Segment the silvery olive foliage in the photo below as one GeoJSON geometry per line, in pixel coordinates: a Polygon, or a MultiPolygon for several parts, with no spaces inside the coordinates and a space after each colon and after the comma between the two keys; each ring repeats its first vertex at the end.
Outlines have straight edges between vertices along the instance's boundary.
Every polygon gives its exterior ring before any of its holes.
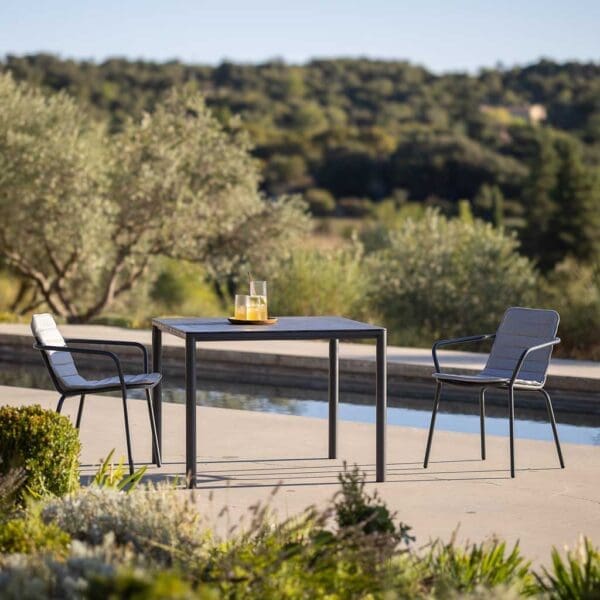
{"type": "Polygon", "coordinates": [[[0,254],[15,271],[32,284],[33,292],[27,310],[44,303],[53,313],[72,321],[86,321],[100,313],[144,278],[157,255],[203,263],[209,273],[216,277],[238,272],[249,262],[267,263],[286,255],[291,241],[309,227],[303,204],[296,198],[267,199],[258,192],[259,172],[255,160],[249,155],[249,138],[234,119],[225,127],[213,117],[199,94],[190,86],[170,92],[162,103],[140,120],[129,119],[118,133],[110,134],[64,93],[47,96],[40,90],[15,83],[8,74],[0,76],[0,222],[0,254]]]}
{"type": "Polygon", "coordinates": [[[143,557],[137,556],[131,548],[116,544],[114,535],[108,534],[99,545],[92,545],[76,540],[71,541],[69,555],[64,559],[48,553],[14,554],[0,556],[0,596],[6,600],[61,598],[72,600],[89,597],[91,581],[100,577],[115,577],[122,564],[135,568],[141,568],[147,564],[143,557]]]}
{"type": "Polygon", "coordinates": [[[206,523],[201,517],[191,496],[182,494],[173,488],[162,486],[151,486],[125,494],[115,489],[90,487],[77,494],[49,500],[42,511],[42,518],[46,524],[54,523],[73,538],[94,546],[101,546],[108,535],[113,537],[116,544],[133,548],[137,554],[143,555],[150,563],[164,567],[170,566],[175,562],[181,564],[198,558],[210,538],[206,523]]]}
{"type": "Polygon", "coordinates": [[[518,243],[514,237],[481,221],[475,220],[447,219],[435,211],[429,211],[420,219],[407,219],[389,233],[389,238],[384,247],[368,257],[367,270],[371,278],[371,300],[373,308],[380,312],[389,328],[396,332],[395,342],[409,345],[438,338],[490,332],[494,332],[504,311],[510,306],[527,304],[533,301],[537,283],[536,273],[531,262],[517,253],[518,243]]]}

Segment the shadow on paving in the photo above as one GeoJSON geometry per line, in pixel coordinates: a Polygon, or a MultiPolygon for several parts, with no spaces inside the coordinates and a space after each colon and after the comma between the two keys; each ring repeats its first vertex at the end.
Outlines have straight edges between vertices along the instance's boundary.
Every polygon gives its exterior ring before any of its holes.
{"type": "MultiPolygon", "coordinates": [[[[316,486],[339,486],[339,473],[344,469],[341,463],[325,464],[312,464],[316,461],[329,460],[325,458],[286,458],[284,459],[240,459],[204,461],[198,463],[197,488],[207,490],[231,488],[276,488],[316,486]],[[306,464],[289,466],[279,463],[302,462],[306,464]]],[[[482,463],[480,459],[431,461],[428,469],[423,469],[421,462],[408,462],[388,463],[387,468],[386,484],[403,483],[431,483],[453,481],[472,481],[511,480],[509,468],[468,468],[471,464],[466,464],[464,469],[459,467],[459,463],[482,463]],[[453,470],[451,465],[458,465],[453,470]]],[[[144,475],[142,482],[161,483],[168,483],[181,488],[185,487],[185,463],[181,461],[169,461],[164,463],[161,472],[151,472],[144,475]]],[[[368,483],[375,483],[375,465],[371,463],[357,464],[366,475],[368,483]]],[[[561,471],[560,467],[528,467],[519,469],[516,472],[532,472],[561,471]]],[[[80,476],[80,484],[89,485],[94,475],[84,474],[80,476]]],[[[153,467],[153,463],[138,463],[138,468],[144,466],[153,467]]],[[[98,465],[87,464],[81,467],[93,469],[98,465]]]]}

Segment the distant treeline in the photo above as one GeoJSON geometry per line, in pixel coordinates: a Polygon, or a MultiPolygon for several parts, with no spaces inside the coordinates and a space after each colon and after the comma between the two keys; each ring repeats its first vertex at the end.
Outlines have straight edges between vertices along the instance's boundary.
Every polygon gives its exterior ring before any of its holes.
{"type": "Polygon", "coordinates": [[[600,63],[557,63],[546,61],[522,68],[482,70],[478,75],[456,74],[436,75],[410,63],[359,59],[317,60],[301,66],[275,61],[257,65],[222,64],[216,67],[188,65],[177,62],[157,63],[114,59],[101,63],[77,62],[42,54],[7,57],[0,66],[17,78],[54,90],[67,90],[118,131],[125,119],[151,109],[169,88],[193,81],[223,124],[239,113],[255,144],[255,154],[263,163],[263,188],[267,194],[303,193],[315,214],[361,216],[373,210],[373,206],[385,200],[400,206],[410,201],[438,206],[448,214],[456,213],[459,199],[468,199],[476,216],[519,230],[527,252],[549,268],[568,253],[586,259],[600,246],[600,225],[593,214],[600,212],[600,191],[597,174],[600,163],[600,63]],[[554,249],[551,256],[544,255],[549,243],[554,249]],[[587,228],[586,239],[581,243],[581,228],[587,228]]]}

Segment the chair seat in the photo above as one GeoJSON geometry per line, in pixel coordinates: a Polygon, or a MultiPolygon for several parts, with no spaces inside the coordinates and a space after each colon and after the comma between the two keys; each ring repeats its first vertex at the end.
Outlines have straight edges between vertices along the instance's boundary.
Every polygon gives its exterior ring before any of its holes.
{"type": "MultiPolygon", "coordinates": [[[[438,381],[452,384],[467,385],[485,385],[502,387],[509,385],[510,379],[487,374],[484,372],[470,375],[464,374],[443,373],[435,372],[432,376],[438,381]]],[[[541,388],[540,382],[528,380],[517,379],[515,382],[515,387],[530,388],[541,388]]]]}
{"type": "MultiPolygon", "coordinates": [[[[118,376],[110,377],[98,380],[90,380],[78,375],[75,377],[70,377],[68,381],[69,388],[73,389],[91,391],[105,389],[121,389],[121,384],[118,376]]],[[[153,387],[159,383],[162,377],[160,373],[144,373],[146,374],[124,375],[125,384],[127,388],[140,388],[153,387]]]]}

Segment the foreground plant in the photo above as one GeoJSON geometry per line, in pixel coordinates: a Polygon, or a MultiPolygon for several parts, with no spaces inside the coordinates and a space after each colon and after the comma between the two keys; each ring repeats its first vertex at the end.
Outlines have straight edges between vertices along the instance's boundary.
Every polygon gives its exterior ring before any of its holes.
{"type": "Polygon", "coordinates": [[[527,593],[533,589],[534,579],[530,571],[531,563],[524,558],[517,543],[508,554],[506,543],[495,539],[479,544],[468,544],[464,547],[457,546],[454,536],[447,545],[438,540],[433,543],[424,558],[436,596],[442,597],[451,591],[464,593],[474,592],[478,589],[490,589],[500,586],[507,586],[519,593],[527,593]]]}
{"type": "Polygon", "coordinates": [[[202,580],[216,583],[225,596],[259,598],[346,598],[361,597],[367,592],[375,597],[395,589],[400,597],[409,597],[400,590],[415,592],[419,587],[416,569],[411,569],[410,561],[401,559],[412,539],[408,534],[409,528],[402,523],[396,524],[395,517],[378,497],[367,493],[364,483],[364,476],[356,467],[340,475],[341,491],[326,510],[321,511],[311,508],[298,517],[274,524],[269,519],[268,507],[254,506],[251,526],[243,533],[225,542],[210,553],[210,559],[202,580]],[[408,572],[406,576],[401,576],[396,569],[406,567],[408,572]]]}
{"type": "Polygon", "coordinates": [[[67,555],[71,540],[71,536],[55,523],[46,523],[41,517],[41,506],[32,506],[27,513],[0,520],[0,554],[33,554],[39,552],[63,557],[67,555]]]}
{"type": "Polygon", "coordinates": [[[166,486],[148,486],[126,494],[115,489],[91,487],[76,494],[46,502],[41,515],[46,524],[54,523],[73,538],[91,546],[102,545],[107,536],[112,536],[116,545],[131,548],[137,556],[143,557],[146,564],[165,568],[176,564],[182,566],[198,560],[210,537],[210,533],[204,523],[192,498],[166,486]]]}
{"type": "MultiPolygon", "coordinates": [[[[564,560],[555,550],[552,567],[536,575],[516,545],[510,552],[503,541],[493,540],[460,546],[453,537],[448,543],[435,542],[421,549],[415,549],[409,527],[399,521],[380,498],[369,490],[357,466],[340,474],[341,489],[323,511],[312,507],[296,517],[281,522],[273,519],[268,502],[250,507],[250,521],[230,528],[224,540],[214,536],[201,518],[193,494],[163,485],[137,485],[124,494],[117,468],[111,476],[108,458],[99,470],[96,484],[62,498],[42,499],[4,521],[7,525],[0,532],[0,595],[1,599],[41,598],[169,598],[207,600],[230,599],[362,598],[387,600],[432,599],[510,600],[526,596],[575,600],[597,598],[600,573],[599,551],[588,541],[564,560]]],[[[226,508],[218,516],[228,517],[226,508]]]]}
{"type": "Polygon", "coordinates": [[[19,486],[15,487],[15,481],[12,482],[14,497],[18,503],[24,504],[27,496],[41,497],[46,494],[61,496],[76,489],[79,484],[78,474],[80,445],[77,431],[68,418],[52,411],[43,409],[38,405],[17,407],[7,406],[0,407],[0,475],[11,478],[17,477],[14,473],[19,471],[19,486]]]}
{"type": "Polygon", "coordinates": [[[541,590],[548,593],[550,597],[562,600],[592,600],[600,598],[600,549],[593,546],[592,541],[584,536],[575,549],[567,552],[564,559],[556,548],[552,550],[552,569],[542,568],[542,575],[536,575],[541,590]]]}
{"type": "Polygon", "coordinates": [[[91,485],[98,488],[131,492],[140,482],[147,469],[146,465],[136,469],[134,473],[128,475],[128,467],[125,466],[125,462],[123,456],[115,466],[112,461],[115,449],[112,449],[108,456],[101,463],[91,482],[91,485]]]}

